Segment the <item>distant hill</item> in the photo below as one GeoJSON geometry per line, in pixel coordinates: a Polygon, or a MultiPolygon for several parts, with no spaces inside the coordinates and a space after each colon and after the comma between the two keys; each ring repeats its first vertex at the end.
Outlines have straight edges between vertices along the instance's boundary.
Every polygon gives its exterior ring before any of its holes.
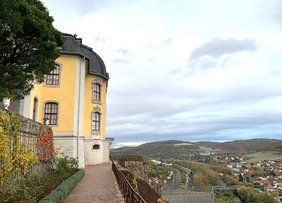
{"type": "Polygon", "coordinates": [[[154,158],[183,158],[192,156],[198,153],[202,152],[200,147],[198,144],[191,142],[175,140],[171,140],[167,141],[163,141],[147,143],[141,145],[136,147],[124,147],[116,149],[112,149],[112,153],[116,154],[121,155],[133,154],[144,155],[154,158]]]}
{"type": "Polygon", "coordinates": [[[277,150],[278,149],[282,147],[282,140],[272,139],[250,139],[248,140],[238,140],[226,142],[196,142],[200,145],[214,149],[219,149],[223,152],[230,153],[252,153],[260,151],[275,149],[277,150]]]}
{"type": "Polygon", "coordinates": [[[268,139],[252,139],[248,140],[238,140],[227,142],[192,142],[176,140],[160,141],[156,142],[146,143],[136,147],[123,147],[111,150],[114,155],[124,155],[133,154],[144,155],[148,156],[152,158],[167,159],[171,158],[180,159],[186,159],[200,155],[207,154],[211,152],[222,153],[245,153],[245,154],[274,149],[277,150],[282,150],[282,140],[268,139]]]}

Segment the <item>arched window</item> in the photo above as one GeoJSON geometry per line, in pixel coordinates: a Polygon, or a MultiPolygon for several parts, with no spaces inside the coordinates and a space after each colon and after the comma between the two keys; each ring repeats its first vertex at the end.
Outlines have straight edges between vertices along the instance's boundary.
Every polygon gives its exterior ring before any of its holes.
{"type": "Polygon", "coordinates": [[[94,144],[93,147],[93,149],[100,149],[100,145],[96,144],[94,144]]]}
{"type": "Polygon", "coordinates": [[[44,119],[48,119],[49,120],[49,124],[52,125],[57,125],[58,119],[58,104],[54,102],[47,102],[49,103],[45,103],[44,112],[44,119]]]}
{"type": "Polygon", "coordinates": [[[92,112],[92,131],[100,131],[100,117],[101,117],[100,113],[96,112],[92,112]]]}
{"type": "Polygon", "coordinates": [[[59,85],[60,73],[60,65],[56,64],[55,65],[55,69],[50,72],[50,73],[46,75],[46,85],[59,85]]]}
{"type": "Polygon", "coordinates": [[[101,101],[101,85],[97,83],[93,83],[92,86],[92,100],[95,101],[101,101]]]}

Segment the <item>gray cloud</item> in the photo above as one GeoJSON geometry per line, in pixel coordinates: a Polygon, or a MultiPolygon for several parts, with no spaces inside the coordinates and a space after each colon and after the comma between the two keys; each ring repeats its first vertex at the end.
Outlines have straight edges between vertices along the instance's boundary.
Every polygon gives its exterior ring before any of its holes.
{"type": "MultiPolygon", "coordinates": [[[[280,113],[272,112],[263,112],[265,111],[258,112],[245,111],[241,112],[237,112],[237,115],[233,114],[223,116],[219,114],[221,112],[214,112],[210,115],[204,112],[198,116],[183,120],[171,117],[167,120],[158,120],[156,123],[154,119],[148,119],[146,124],[144,126],[144,121],[139,121],[139,125],[133,125],[132,119],[124,120],[124,122],[132,124],[123,127],[119,133],[122,134],[120,138],[127,137],[133,137],[137,140],[142,141],[156,140],[175,139],[186,140],[190,141],[197,140],[217,140],[222,141],[236,138],[239,139],[248,139],[261,137],[268,138],[279,138],[281,135],[280,131],[281,129],[281,122],[282,117],[280,113]],[[143,128],[145,130],[149,130],[145,133],[137,130],[136,126],[143,128]]],[[[111,127],[114,125],[111,122],[111,127]]],[[[111,128],[107,130],[111,131],[111,128]]]]}
{"type": "Polygon", "coordinates": [[[129,53],[128,49],[124,48],[120,48],[117,52],[124,54],[122,55],[127,55],[129,53]]]}
{"type": "Polygon", "coordinates": [[[178,85],[172,85],[172,81],[164,81],[160,80],[154,81],[146,81],[144,77],[143,79],[134,79],[134,85],[129,83],[125,86],[113,89],[115,87],[110,87],[110,91],[108,103],[109,107],[109,112],[112,117],[129,116],[133,116],[148,113],[154,117],[165,117],[168,115],[174,115],[183,112],[190,112],[202,108],[207,112],[211,109],[222,109],[237,108],[247,103],[250,103],[267,99],[279,97],[281,94],[281,87],[266,81],[258,81],[251,83],[242,83],[231,87],[227,80],[222,82],[222,88],[215,88],[199,89],[193,86],[189,87],[182,87],[180,90],[178,85]],[[115,98],[122,98],[124,99],[113,99],[115,98]],[[111,103],[114,100],[115,102],[111,103]]]}
{"type": "Polygon", "coordinates": [[[282,7],[282,1],[280,0],[265,0],[261,2],[260,7],[261,8],[263,17],[267,17],[270,18],[280,25],[282,25],[282,11],[281,13],[282,7]]]}
{"type": "Polygon", "coordinates": [[[245,39],[241,40],[233,39],[221,40],[223,39],[214,38],[214,39],[193,50],[191,54],[190,59],[191,60],[202,57],[203,56],[210,56],[214,58],[218,58],[225,54],[231,54],[243,51],[253,51],[257,50],[257,46],[255,41],[251,39],[245,39]]]}
{"type": "Polygon", "coordinates": [[[132,58],[132,54],[130,54],[129,50],[125,48],[121,48],[116,51],[116,52],[118,56],[118,57],[112,60],[112,63],[115,64],[121,63],[122,64],[127,64],[131,63],[132,58]]]}
{"type": "Polygon", "coordinates": [[[101,37],[102,36],[98,36],[95,38],[95,42],[104,43],[106,42],[105,38],[101,37]]]}
{"type": "Polygon", "coordinates": [[[121,63],[122,64],[129,64],[131,61],[127,59],[115,58],[117,59],[112,60],[112,63],[115,64],[121,63]]]}
{"type": "Polygon", "coordinates": [[[153,83],[140,83],[137,80],[134,86],[129,85],[126,87],[120,88],[111,93],[108,101],[114,100],[110,97],[118,97],[123,99],[108,103],[109,120],[108,121],[108,133],[112,136],[117,133],[120,137],[115,141],[124,140],[129,140],[134,137],[132,140],[144,141],[172,139],[190,140],[232,140],[235,136],[239,139],[244,139],[262,137],[276,138],[280,136],[279,126],[282,118],[281,108],[277,108],[277,111],[270,110],[266,107],[282,95],[280,86],[273,86],[267,82],[259,82],[255,84],[243,84],[233,87],[228,87],[220,89],[204,89],[200,90],[192,86],[179,90],[177,86],[171,86],[171,83],[165,83],[164,81],[157,81],[153,83]],[[161,88],[167,84],[166,89],[161,88]]]}
{"type": "Polygon", "coordinates": [[[188,75],[193,72],[196,70],[194,69],[205,68],[209,68],[217,66],[218,60],[210,56],[206,55],[205,55],[201,57],[199,57],[189,61],[188,64],[189,67],[192,68],[188,74],[188,75]]]}

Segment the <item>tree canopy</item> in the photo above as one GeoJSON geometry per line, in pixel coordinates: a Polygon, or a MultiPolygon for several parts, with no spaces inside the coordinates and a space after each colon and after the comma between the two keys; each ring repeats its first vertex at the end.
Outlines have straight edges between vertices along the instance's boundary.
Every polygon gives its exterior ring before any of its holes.
{"type": "Polygon", "coordinates": [[[54,64],[56,59],[59,55],[58,47],[62,46],[63,40],[60,32],[54,28],[52,24],[53,20],[48,11],[41,1],[37,0],[1,0],[0,13],[0,98],[6,96],[10,97],[21,98],[28,94],[33,87],[34,82],[40,83],[44,81],[44,76],[55,68],[54,64]]]}

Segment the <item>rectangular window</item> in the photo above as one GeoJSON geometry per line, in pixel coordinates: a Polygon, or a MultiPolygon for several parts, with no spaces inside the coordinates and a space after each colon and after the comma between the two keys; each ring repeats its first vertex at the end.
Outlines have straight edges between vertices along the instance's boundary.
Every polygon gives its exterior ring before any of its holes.
{"type": "Polygon", "coordinates": [[[96,112],[93,112],[92,115],[92,131],[99,131],[100,129],[100,113],[96,112]]]}
{"type": "Polygon", "coordinates": [[[92,88],[92,100],[95,101],[101,101],[101,85],[97,83],[93,83],[92,88]]]}
{"type": "Polygon", "coordinates": [[[59,85],[60,70],[60,66],[57,64],[55,64],[55,69],[48,74],[46,76],[46,85],[59,85]]]}
{"type": "Polygon", "coordinates": [[[50,102],[45,104],[44,113],[44,118],[49,120],[49,124],[52,125],[57,125],[58,115],[58,104],[53,102],[50,102]]]}

